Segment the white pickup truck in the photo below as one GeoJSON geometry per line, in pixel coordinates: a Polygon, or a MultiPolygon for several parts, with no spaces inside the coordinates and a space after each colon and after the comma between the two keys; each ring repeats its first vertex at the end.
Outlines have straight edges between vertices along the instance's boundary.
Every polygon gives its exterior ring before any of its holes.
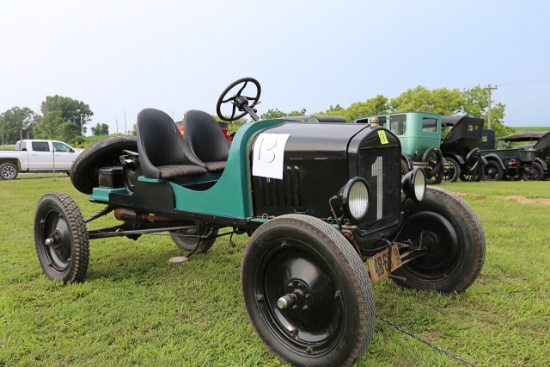
{"type": "Polygon", "coordinates": [[[16,150],[6,151],[7,150],[0,151],[0,179],[5,180],[12,180],[16,178],[19,172],[37,173],[52,172],[69,172],[72,164],[75,159],[83,150],[73,148],[64,142],[51,140],[21,140],[16,143],[16,150]]]}

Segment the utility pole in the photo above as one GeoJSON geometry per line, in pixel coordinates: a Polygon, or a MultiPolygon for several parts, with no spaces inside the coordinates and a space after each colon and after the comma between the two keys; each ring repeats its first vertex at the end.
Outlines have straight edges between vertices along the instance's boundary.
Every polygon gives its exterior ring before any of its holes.
{"type": "Polygon", "coordinates": [[[491,106],[492,102],[491,98],[492,90],[497,90],[497,86],[491,87],[491,85],[490,83],[486,89],[488,90],[488,129],[491,129],[491,106]]]}

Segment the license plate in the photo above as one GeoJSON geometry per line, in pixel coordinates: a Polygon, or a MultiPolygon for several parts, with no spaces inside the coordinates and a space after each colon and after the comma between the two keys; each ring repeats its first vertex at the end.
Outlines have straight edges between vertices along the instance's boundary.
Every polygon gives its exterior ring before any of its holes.
{"type": "Polygon", "coordinates": [[[402,264],[397,244],[392,244],[391,259],[391,268],[387,262],[390,256],[390,252],[389,248],[382,251],[372,257],[367,259],[367,263],[368,269],[371,279],[373,283],[386,276],[396,269],[402,266],[402,264]]]}

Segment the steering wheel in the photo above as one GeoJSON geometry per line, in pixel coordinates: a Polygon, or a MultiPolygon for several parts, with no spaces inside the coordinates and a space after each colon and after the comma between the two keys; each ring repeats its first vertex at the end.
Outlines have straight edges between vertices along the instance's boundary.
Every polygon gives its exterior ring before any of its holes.
{"type": "Polygon", "coordinates": [[[217,114],[219,118],[225,121],[234,121],[244,117],[248,112],[257,122],[259,119],[254,108],[253,107],[258,104],[261,93],[261,88],[259,83],[255,78],[246,77],[237,80],[228,86],[222,93],[217,102],[216,107],[217,114]],[[231,114],[229,117],[223,114],[221,110],[221,106],[226,103],[230,103],[233,105],[231,114]],[[243,95],[244,90],[250,83],[255,87],[256,91],[254,97],[243,95]],[[229,93],[229,95],[233,94],[233,97],[226,97],[229,93]],[[238,89],[235,95],[233,89],[238,89]],[[242,113],[237,114],[237,110],[242,113]]]}

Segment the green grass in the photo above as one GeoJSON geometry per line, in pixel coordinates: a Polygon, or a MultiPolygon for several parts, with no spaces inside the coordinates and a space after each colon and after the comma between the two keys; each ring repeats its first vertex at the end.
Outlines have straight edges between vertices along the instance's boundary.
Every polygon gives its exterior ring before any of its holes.
{"type": "MultiPolygon", "coordinates": [[[[247,240],[246,236],[239,236],[232,247],[227,237],[221,237],[207,255],[194,255],[187,263],[169,264],[168,258],[182,254],[168,236],[145,236],[135,241],[124,238],[92,240],[88,275],[85,283],[68,285],[50,281],[43,275],[34,250],[33,229],[34,212],[41,195],[53,191],[63,191],[71,195],[86,217],[102,208],[74,189],[66,175],[21,174],[15,181],[0,181],[0,212],[3,219],[0,232],[0,366],[281,366],[280,362],[268,353],[255,334],[244,309],[239,283],[241,254],[247,240]]],[[[487,239],[486,263],[478,280],[465,293],[450,296],[402,289],[386,278],[375,284],[377,313],[426,340],[479,366],[526,366],[545,367],[550,365],[550,303],[548,289],[550,278],[550,206],[538,204],[522,204],[499,197],[513,195],[535,198],[550,198],[550,183],[546,182],[445,183],[445,188],[461,193],[480,217],[487,239]]],[[[374,337],[358,366],[459,366],[463,364],[403,334],[381,321],[377,321],[374,337]]],[[[110,215],[93,223],[92,228],[114,225],[110,215]]]]}

